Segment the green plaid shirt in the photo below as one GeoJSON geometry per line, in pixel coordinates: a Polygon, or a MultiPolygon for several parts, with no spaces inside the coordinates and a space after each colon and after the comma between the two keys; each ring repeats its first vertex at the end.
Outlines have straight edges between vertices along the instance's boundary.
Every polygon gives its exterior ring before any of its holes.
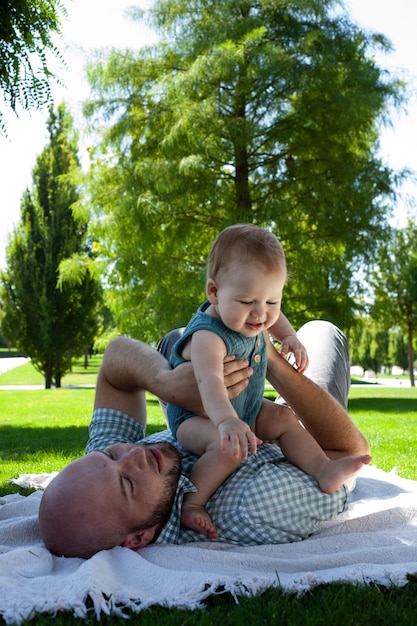
{"type": "MultiPolygon", "coordinates": [[[[206,507],[214,522],[219,534],[218,541],[242,545],[275,544],[299,541],[320,530],[323,522],[331,519],[348,508],[349,492],[344,486],[332,494],[325,494],[319,488],[315,480],[285,460],[278,445],[264,443],[259,447],[257,453],[249,456],[225,482],[210,499],[206,507]]],[[[95,409],[90,427],[90,436],[87,446],[87,453],[119,442],[136,443],[153,443],[166,440],[178,448],[182,457],[182,471],[171,516],[155,543],[186,543],[192,541],[214,541],[193,530],[180,528],[180,511],[184,493],[195,489],[187,477],[197,457],[184,450],[172,436],[169,430],[144,438],[144,428],[126,414],[113,409],[95,409]]]]}

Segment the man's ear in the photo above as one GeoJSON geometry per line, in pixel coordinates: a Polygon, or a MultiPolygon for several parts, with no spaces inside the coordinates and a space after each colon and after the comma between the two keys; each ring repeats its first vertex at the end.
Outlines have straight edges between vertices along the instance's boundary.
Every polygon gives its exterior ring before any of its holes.
{"type": "Polygon", "coordinates": [[[218,302],[217,293],[218,289],[217,284],[215,280],[211,278],[210,277],[207,281],[206,286],[206,294],[208,299],[211,304],[217,304],[218,302]]]}
{"type": "Polygon", "coordinates": [[[128,534],[126,538],[122,544],[122,546],[136,551],[144,547],[150,543],[153,539],[155,535],[157,527],[153,527],[145,530],[133,532],[128,534]]]}

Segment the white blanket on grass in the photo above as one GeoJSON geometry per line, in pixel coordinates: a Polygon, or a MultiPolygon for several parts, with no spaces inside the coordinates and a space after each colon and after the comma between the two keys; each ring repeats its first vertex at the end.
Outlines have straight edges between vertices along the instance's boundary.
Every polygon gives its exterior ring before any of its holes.
{"type": "MultiPolygon", "coordinates": [[[[289,544],[240,547],[217,543],[196,543],[179,546],[169,545],[152,545],[137,553],[121,547],[99,553],[87,560],[55,557],[42,545],[37,524],[37,515],[41,491],[26,497],[14,494],[0,498],[0,614],[7,624],[17,624],[39,612],[54,614],[61,610],[68,610],[78,617],[84,617],[91,601],[97,617],[102,613],[121,615],[126,607],[136,612],[154,605],[194,609],[202,606],[204,599],[213,594],[230,592],[238,602],[239,595],[256,594],[270,587],[280,587],[288,591],[299,593],[318,584],[338,581],[402,586],[407,583],[407,575],[417,573],[417,482],[405,480],[372,467],[365,467],[358,478],[350,510],[331,522],[319,533],[301,542],[289,544]]],[[[45,483],[49,476],[35,477],[35,482],[45,483]]],[[[23,482],[30,482],[30,476],[25,476],[23,482]]]]}

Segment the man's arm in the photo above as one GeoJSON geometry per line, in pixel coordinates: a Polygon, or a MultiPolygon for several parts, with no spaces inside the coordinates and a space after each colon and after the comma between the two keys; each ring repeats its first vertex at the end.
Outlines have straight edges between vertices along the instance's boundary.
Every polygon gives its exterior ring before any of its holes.
{"type": "Polygon", "coordinates": [[[305,427],[330,457],[335,458],[346,455],[352,455],[369,454],[370,450],[368,443],[342,406],[326,391],[305,376],[300,374],[277,352],[272,343],[268,341],[268,365],[267,378],[288,404],[305,427]]]}
{"type": "MultiPolygon", "coordinates": [[[[198,414],[202,414],[203,410],[191,363],[185,363],[172,370],[167,360],[157,351],[143,342],[125,337],[118,337],[109,344],[105,351],[97,382],[94,408],[115,408],[128,414],[141,424],[146,425],[145,389],[149,391],[166,402],[182,405],[198,414]]],[[[225,382],[230,398],[236,397],[248,384],[248,379],[252,372],[246,361],[226,360],[224,368],[225,382]]]]}

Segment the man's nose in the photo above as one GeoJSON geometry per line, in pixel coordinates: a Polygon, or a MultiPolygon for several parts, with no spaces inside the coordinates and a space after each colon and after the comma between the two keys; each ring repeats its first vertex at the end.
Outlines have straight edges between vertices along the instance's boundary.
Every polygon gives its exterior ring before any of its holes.
{"type": "Polygon", "coordinates": [[[123,467],[128,468],[128,467],[139,468],[144,468],[147,464],[147,460],[146,453],[143,447],[138,446],[132,448],[125,453],[119,460],[119,464],[123,467]]]}

